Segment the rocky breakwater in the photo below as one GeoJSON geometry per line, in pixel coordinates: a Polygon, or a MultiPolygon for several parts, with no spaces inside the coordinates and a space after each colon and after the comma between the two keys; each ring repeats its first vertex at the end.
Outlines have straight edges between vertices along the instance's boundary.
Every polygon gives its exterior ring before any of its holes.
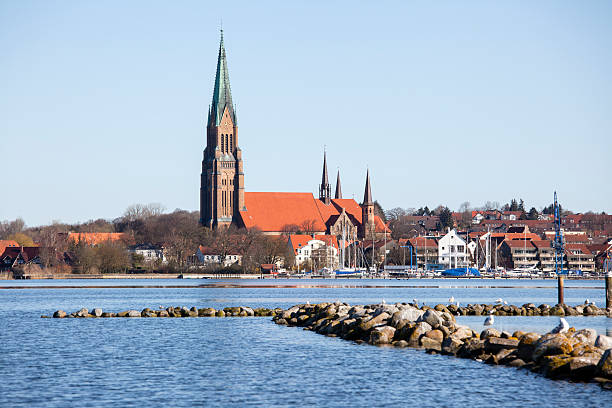
{"type": "Polygon", "coordinates": [[[500,304],[493,305],[489,304],[470,304],[463,306],[458,306],[454,304],[447,305],[439,304],[435,306],[435,310],[448,312],[454,315],[476,316],[493,314],[499,316],[557,316],[561,317],[566,316],[605,316],[612,317],[612,309],[599,308],[594,304],[586,304],[574,306],[569,306],[565,304],[558,304],[553,306],[546,304],[542,304],[538,306],[532,303],[528,303],[521,306],[500,304]]]}
{"type": "MultiPolygon", "coordinates": [[[[124,317],[128,318],[179,317],[238,317],[261,316],[275,316],[276,313],[282,313],[283,309],[276,309],[241,307],[228,307],[217,310],[211,307],[203,308],[192,307],[190,308],[177,306],[175,307],[160,307],[157,309],[146,308],[141,311],[135,310],[126,310],[119,312],[106,312],[99,308],[95,308],[91,310],[84,308],[71,313],[67,313],[62,310],[58,310],[53,314],[53,318],[111,318],[124,317]]],[[[42,315],[43,318],[48,318],[49,316],[42,315]]]]}
{"type": "Polygon", "coordinates": [[[408,304],[348,305],[343,302],[299,305],[275,314],[273,321],[280,325],[301,327],[328,336],[369,344],[421,348],[430,353],[438,353],[498,365],[506,365],[538,372],[550,378],[600,383],[605,389],[612,390],[612,337],[597,335],[596,330],[586,329],[577,331],[573,328],[563,328],[544,335],[519,331],[512,333],[489,328],[479,333],[466,326],[458,324],[452,313],[425,307],[421,308],[408,304]]]}

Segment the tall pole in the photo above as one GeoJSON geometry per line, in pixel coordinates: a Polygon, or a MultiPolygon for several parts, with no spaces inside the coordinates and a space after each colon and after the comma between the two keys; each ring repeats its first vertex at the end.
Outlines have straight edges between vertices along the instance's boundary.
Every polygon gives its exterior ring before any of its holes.
{"type": "Polygon", "coordinates": [[[553,245],[555,249],[555,269],[558,281],[558,304],[564,304],[564,296],[563,292],[564,288],[563,265],[563,258],[564,250],[563,239],[561,229],[561,223],[559,207],[557,200],[557,195],[555,191],[554,196],[554,212],[555,234],[555,239],[553,245]],[[559,270],[559,264],[561,264],[561,270],[559,270]]]}
{"type": "MultiPolygon", "coordinates": [[[[605,279],[606,297],[606,309],[612,308],[612,261],[610,258],[610,253],[608,250],[604,264],[605,279]]],[[[609,314],[607,315],[610,317],[612,316],[609,314]]]]}

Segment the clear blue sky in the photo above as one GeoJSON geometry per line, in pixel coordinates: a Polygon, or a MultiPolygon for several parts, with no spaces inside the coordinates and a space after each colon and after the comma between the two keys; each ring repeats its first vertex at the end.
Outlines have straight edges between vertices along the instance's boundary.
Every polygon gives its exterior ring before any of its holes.
{"type": "Polygon", "coordinates": [[[371,170],[373,196],[386,208],[446,205],[455,210],[464,200],[480,206],[487,200],[505,202],[516,196],[537,209],[550,203],[555,188],[565,209],[612,212],[612,188],[609,180],[612,132],[612,1],[408,2],[305,1],[301,2],[104,1],[0,1],[0,154],[3,172],[0,220],[23,217],[28,225],[118,217],[129,204],[159,202],[169,210],[199,208],[199,178],[205,138],[205,116],[212,94],[221,18],[223,22],[231,83],[239,122],[239,143],[244,152],[246,191],[318,191],[324,144],[327,148],[329,169],[333,180],[340,167],[344,195],[362,201],[366,166],[371,170]]]}

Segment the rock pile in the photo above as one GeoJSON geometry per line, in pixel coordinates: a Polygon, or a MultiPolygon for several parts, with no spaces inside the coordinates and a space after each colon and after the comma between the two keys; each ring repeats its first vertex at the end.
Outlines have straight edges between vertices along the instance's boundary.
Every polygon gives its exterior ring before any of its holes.
{"type": "MultiPolygon", "coordinates": [[[[575,381],[594,381],[600,383],[604,388],[612,390],[612,337],[597,335],[596,330],[586,329],[576,331],[573,327],[564,333],[550,333],[543,335],[518,331],[510,333],[492,328],[488,328],[479,333],[466,326],[458,325],[449,307],[442,311],[437,308],[421,308],[408,304],[351,305],[338,302],[310,305],[299,305],[275,314],[273,321],[280,325],[296,326],[322,334],[362,343],[421,348],[430,353],[437,353],[475,360],[497,365],[507,365],[531,370],[556,379],[567,379],[575,381]]],[[[480,314],[489,314],[484,307],[480,314]]],[[[505,312],[502,306],[499,312],[505,312]]]]}
{"type": "Polygon", "coordinates": [[[469,304],[464,307],[453,304],[447,305],[440,304],[435,306],[435,310],[448,312],[454,315],[472,315],[470,316],[488,315],[492,311],[494,315],[501,316],[580,316],[589,316],[606,315],[612,318],[612,310],[607,310],[604,308],[600,308],[593,304],[570,306],[563,304],[559,304],[552,306],[545,304],[537,306],[531,302],[522,306],[510,305],[469,304]]]}
{"type": "MultiPolygon", "coordinates": [[[[260,316],[273,316],[277,313],[281,313],[283,309],[276,309],[241,307],[227,307],[223,309],[216,310],[213,308],[198,308],[194,307],[188,308],[184,307],[171,307],[155,309],[146,308],[141,311],[135,310],[126,310],[118,313],[110,312],[104,312],[99,308],[95,308],[90,311],[85,308],[69,314],[62,310],[58,310],[53,314],[53,318],[102,318],[125,317],[237,317],[260,316]]],[[[40,317],[49,317],[44,315],[40,317]]]]}

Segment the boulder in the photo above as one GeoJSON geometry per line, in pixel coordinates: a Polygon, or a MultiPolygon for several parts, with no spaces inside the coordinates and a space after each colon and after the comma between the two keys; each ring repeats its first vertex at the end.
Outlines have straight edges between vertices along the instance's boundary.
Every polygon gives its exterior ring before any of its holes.
{"type": "Polygon", "coordinates": [[[597,338],[597,334],[596,330],[592,329],[582,329],[580,330],[575,332],[572,336],[574,338],[578,340],[579,342],[593,346],[594,345],[597,338]]]}
{"type": "Polygon", "coordinates": [[[390,344],[395,334],[396,329],[394,327],[385,325],[386,326],[380,326],[375,328],[371,330],[370,335],[369,343],[375,345],[386,344],[390,344]]]}
{"type": "Polygon", "coordinates": [[[89,309],[83,308],[76,313],[77,318],[78,317],[87,317],[89,315],[88,310],[89,309]]]}
{"type": "Polygon", "coordinates": [[[492,337],[501,337],[501,333],[496,329],[492,328],[488,328],[488,329],[483,330],[480,335],[480,339],[484,339],[482,340],[492,337]]]}
{"type": "Polygon", "coordinates": [[[606,350],[612,348],[612,338],[611,336],[599,335],[596,339],[594,345],[599,348],[606,350]]]}
{"type": "Polygon", "coordinates": [[[66,312],[62,310],[58,310],[53,314],[53,318],[65,318],[67,314],[66,313],[66,312]]]}
{"type": "Polygon", "coordinates": [[[384,312],[382,312],[374,317],[367,319],[362,319],[361,323],[359,325],[360,329],[365,332],[366,331],[368,331],[373,327],[380,324],[384,321],[385,321],[391,317],[388,313],[384,312]]]}
{"type": "Polygon", "coordinates": [[[245,313],[246,311],[247,316],[252,317],[255,315],[254,310],[252,308],[248,307],[242,307],[242,309],[245,313]]]}
{"type": "Polygon", "coordinates": [[[612,379],[612,349],[607,349],[598,363],[597,368],[597,374],[608,379],[612,379]]]}
{"type": "Polygon", "coordinates": [[[398,311],[393,314],[391,320],[391,325],[397,329],[401,329],[407,322],[415,322],[423,315],[422,311],[415,308],[409,307],[411,308],[406,308],[398,311]]]}
{"type": "Polygon", "coordinates": [[[465,326],[458,326],[456,330],[451,335],[457,339],[460,340],[464,340],[464,339],[473,337],[472,334],[473,334],[471,329],[465,326]]]}
{"type": "Polygon", "coordinates": [[[103,313],[102,309],[100,308],[94,308],[92,314],[96,317],[101,317],[103,313]]]}
{"type": "Polygon", "coordinates": [[[198,309],[198,315],[204,317],[214,317],[216,312],[217,311],[213,308],[209,308],[204,308],[198,309]]]}
{"type": "Polygon", "coordinates": [[[413,347],[419,347],[419,340],[423,335],[432,330],[432,327],[428,323],[424,322],[419,322],[414,327],[409,334],[409,338],[402,338],[407,341],[408,341],[409,345],[413,347]]]}
{"type": "Polygon", "coordinates": [[[426,337],[436,341],[440,343],[444,340],[443,332],[440,330],[435,329],[425,333],[426,334],[422,337],[426,337]]]}
{"type": "Polygon", "coordinates": [[[556,355],[569,355],[572,351],[573,348],[568,338],[562,334],[547,334],[535,343],[535,348],[532,357],[533,361],[538,361],[544,357],[556,355]]]}
{"type": "Polygon", "coordinates": [[[458,352],[457,355],[464,358],[476,358],[484,353],[484,345],[485,341],[475,338],[466,338],[464,341],[462,346],[458,352]]]}
{"type": "MultiPolygon", "coordinates": [[[[226,315],[224,311],[225,310],[217,310],[215,314],[216,317],[225,317],[226,315]]],[[[287,325],[287,321],[285,319],[281,319],[279,320],[284,320],[284,324],[287,325]]],[[[277,323],[277,324],[281,324],[278,320],[277,323]]]]}
{"type": "Polygon", "coordinates": [[[420,340],[420,346],[428,350],[435,350],[439,352],[441,351],[441,341],[439,341],[435,339],[429,337],[423,336],[420,340]]]}
{"type": "Polygon", "coordinates": [[[572,358],[564,353],[559,355],[550,355],[542,357],[541,362],[542,368],[544,375],[550,378],[557,378],[564,377],[569,375],[569,364],[572,358]]]}
{"type": "Polygon", "coordinates": [[[117,317],[127,317],[129,312],[130,311],[122,311],[117,314],[117,317]]]}
{"type": "Polygon", "coordinates": [[[141,317],[141,312],[140,312],[136,310],[129,310],[127,313],[126,317],[141,317]]]}
{"type": "Polygon", "coordinates": [[[490,353],[494,353],[495,354],[502,350],[511,349],[518,349],[519,341],[515,339],[511,339],[495,337],[488,337],[485,342],[485,350],[490,353]]]}
{"type": "Polygon", "coordinates": [[[443,321],[442,316],[441,318],[440,313],[432,309],[430,309],[425,312],[417,321],[417,323],[421,322],[425,322],[429,324],[431,327],[436,328],[442,325],[443,321]]]}
{"type": "Polygon", "coordinates": [[[512,367],[519,368],[523,367],[526,364],[522,359],[518,358],[509,362],[508,365],[512,367]]]}
{"type": "Polygon", "coordinates": [[[442,342],[442,346],[441,351],[446,354],[452,355],[456,355],[457,353],[464,343],[463,341],[456,339],[451,336],[449,337],[448,337],[442,342]]]}
{"type": "Polygon", "coordinates": [[[592,378],[596,373],[599,359],[594,357],[571,357],[569,364],[569,375],[572,379],[577,380],[588,380],[592,378]]]}
{"type": "Polygon", "coordinates": [[[160,317],[169,317],[169,315],[167,311],[165,310],[161,310],[157,312],[157,316],[160,317]]]}
{"type": "Polygon", "coordinates": [[[101,316],[102,318],[106,318],[115,317],[117,316],[113,313],[105,312],[103,312],[101,316]]]}

